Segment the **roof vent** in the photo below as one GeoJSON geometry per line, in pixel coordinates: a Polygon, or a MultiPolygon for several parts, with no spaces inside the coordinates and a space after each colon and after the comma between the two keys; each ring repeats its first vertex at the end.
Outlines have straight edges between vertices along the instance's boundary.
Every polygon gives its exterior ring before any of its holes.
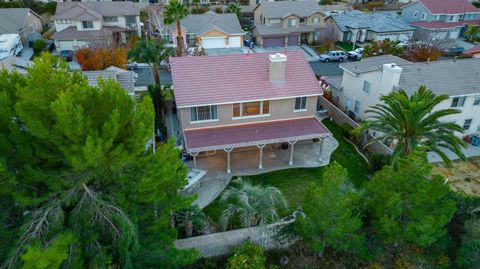
{"type": "Polygon", "coordinates": [[[270,64],[269,67],[269,76],[271,81],[274,82],[283,82],[285,78],[285,68],[287,59],[286,55],[279,53],[275,53],[277,54],[269,55],[270,64]]]}

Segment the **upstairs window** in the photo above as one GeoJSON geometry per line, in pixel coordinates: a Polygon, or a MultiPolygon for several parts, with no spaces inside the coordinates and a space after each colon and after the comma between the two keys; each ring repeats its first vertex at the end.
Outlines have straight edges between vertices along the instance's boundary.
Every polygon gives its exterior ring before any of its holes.
{"type": "Polygon", "coordinates": [[[93,28],[93,22],[91,21],[82,21],[82,25],[84,29],[89,29],[93,28]]]}
{"type": "Polygon", "coordinates": [[[291,26],[296,26],[297,23],[295,22],[298,20],[294,19],[288,19],[288,26],[293,27],[291,26]]]}
{"type": "Polygon", "coordinates": [[[312,19],[312,23],[316,23],[314,24],[319,23],[319,17],[315,17],[312,19]]]}
{"type": "Polygon", "coordinates": [[[216,120],[218,119],[217,110],[217,106],[215,105],[211,105],[213,106],[206,106],[192,107],[191,110],[191,122],[207,121],[216,120]]]}
{"type": "Polygon", "coordinates": [[[243,117],[247,117],[263,115],[268,115],[270,111],[269,108],[269,101],[259,101],[255,102],[237,103],[233,104],[233,116],[234,118],[243,117]]]}
{"type": "Polygon", "coordinates": [[[361,104],[358,100],[355,101],[354,112],[355,114],[359,115],[361,104]]]}
{"type": "Polygon", "coordinates": [[[295,111],[306,111],[307,97],[297,97],[295,100],[295,111]]]}
{"type": "Polygon", "coordinates": [[[270,23],[273,24],[280,24],[281,23],[281,19],[270,19],[270,23]]]}
{"type": "Polygon", "coordinates": [[[105,16],[104,19],[105,22],[118,22],[118,17],[116,16],[105,16]]]}
{"type": "Polygon", "coordinates": [[[423,13],[422,14],[421,19],[423,22],[426,18],[427,14],[425,12],[423,13]]]}
{"type": "Polygon", "coordinates": [[[415,17],[413,18],[417,18],[418,16],[418,11],[415,11],[413,16],[415,17]]]}
{"type": "Polygon", "coordinates": [[[449,15],[449,21],[452,22],[454,21],[455,16],[451,15],[450,17],[449,15]]]}
{"type": "Polygon", "coordinates": [[[363,91],[366,93],[370,93],[371,85],[368,81],[364,81],[363,87],[363,91]]]}
{"type": "Polygon", "coordinates": [[[464,96],[460,97],[454,97],[452,100],[451,108],[452,107],[463,107],[463,106],[465,102],[466,97],[464,96]]]}
{"type": "Polygon", "coordinates": [[[464,121],[463,128],[466,132],[467,131],[469,130],[472,122],[472,119],[467,119],[464,121]]]}
{"type": "Polygon", "coordinates": [[[300,18],[299,20],[300,24],[304,24],[306,21],[306,19],[304,18],[300,18]]]}
{"type": "Polygon", "coordinates": [[[475,97],[473,105],[476,106],[480,105],[480,95],[479,95],[475,96],[475,97]]]}

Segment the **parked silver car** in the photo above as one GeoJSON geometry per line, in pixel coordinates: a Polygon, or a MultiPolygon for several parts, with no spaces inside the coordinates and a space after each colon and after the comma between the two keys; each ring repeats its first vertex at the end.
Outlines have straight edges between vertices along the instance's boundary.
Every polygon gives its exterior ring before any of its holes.
{"type": "Polygon", "coordinates": [[[336,51],[330,51],[324,54],[321,54],[319,57],[321,62],[338,61],[342,62],[347,58],[347,54],[344,51],[338,50],[336,51]]]}

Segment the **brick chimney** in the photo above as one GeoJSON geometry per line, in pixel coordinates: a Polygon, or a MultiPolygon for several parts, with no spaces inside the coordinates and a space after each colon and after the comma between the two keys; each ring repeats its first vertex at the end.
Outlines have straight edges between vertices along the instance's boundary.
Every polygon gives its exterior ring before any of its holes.
{"type": "Polygon", "coordinates": [[[269,74],[270,80],[274,83],[280,83],[284,81],[285,77],[285,68],[287,59],[286,55],[279,53],[277,53],[273,55],[269,55],[270,64],[269,69],[269,74]]]}

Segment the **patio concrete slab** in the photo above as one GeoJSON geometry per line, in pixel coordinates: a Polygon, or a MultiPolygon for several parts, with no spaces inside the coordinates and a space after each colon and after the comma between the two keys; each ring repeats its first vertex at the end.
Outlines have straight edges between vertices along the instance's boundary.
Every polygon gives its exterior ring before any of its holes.
{"type": "MultiPolygon", "coordinates": [[[[247,150],[238,149],[231,152],[231,174],[226,173],[227,165],[227,154],[222,151],[217,151],[214,155],[197,157],[197,169],[207,171],[205,176],[194,186],[185,192],[188,194],[196,194],[197,198],[193,204],[203,208],[216,199],[227,186],[233,176],[250,176],[278,170],[293,168],[309,168],[325,166],[329,164],[331,155],[338,146],[338,142],[332,135],[324,140],[321,156],[319,160],[320,143],[313,143],[309,141],[304,142],[300,141],[294,146],[294,152],[293,165],[289,166],[290,148],[282,149],[280,144],[265,146],[263,154],[263,169],[258,169],[259,161],[259,150],[254,148],[247,150]]],[[[193,162],[189,160],[186,164],[189,169],[193,169],[193,162]]]]}

